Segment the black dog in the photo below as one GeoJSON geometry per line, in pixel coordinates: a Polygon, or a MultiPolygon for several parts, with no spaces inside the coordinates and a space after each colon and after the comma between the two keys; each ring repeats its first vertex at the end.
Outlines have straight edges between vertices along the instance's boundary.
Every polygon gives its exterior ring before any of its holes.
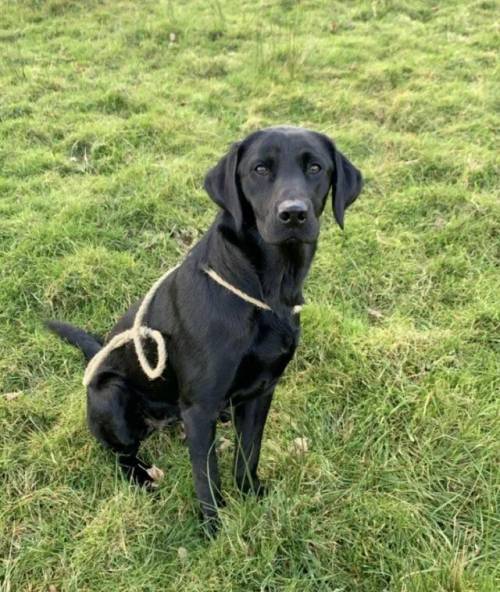
{"type": "MultiPolygon", "coordinates": [[[[239,490],[261,494],[263,490],[257,474],[262,435],[275,386],[293,355],[298,343],[300,320],[293,307],[302,303],[302,287],[314,255],[319,231],[319,219],[331,188],[335,220],[343,227],[344,211],[357,197],[363,187],[361,174],[324,135],[296,127],[276,127],[257,131],[234,145],[205,178],[205,190],[222,209],[209,230],[191,251],[180,267],[161,284],[144,318],[147,326],[160,331],[166,340],[168,359],[164,374],[151,382],[142,371],[131,343],[111,352],[88,386],[88,420],[91,431],[101,443],[119,454],[119,462],[128,477],[142,484],[152,483],[147,467],[136,458],[140,443],[156,427],[183,418],[192,465],[196,492],[204,516],[215,528],[220,497],[220,481],[214,444],[217,418],[230,409],[236,430],[235,477],[239,490]],[[244,293],[267,304],[272,310],[263,310],[247,302],[211,279],[204,271],[209,266],[226,281],[244,293]]],[[[103,345],[85,332],[64,323],[50,322],[51,329],[82,350],[89,361],[103,345]]],[[[109,338],[131,327],[139,304],[135,304],[119,321],[109,338]]],[[[156,358],[155,350],[149,340],[145,352],[152,363],[156,358]]]]}

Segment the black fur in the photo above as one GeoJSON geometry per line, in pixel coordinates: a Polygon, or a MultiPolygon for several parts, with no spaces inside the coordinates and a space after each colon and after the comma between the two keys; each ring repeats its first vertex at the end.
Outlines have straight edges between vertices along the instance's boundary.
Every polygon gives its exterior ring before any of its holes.
{"type": "MultiPolygon", "coordinates": [[[[187,437],[196,491],[204,517],[215,528],[221,488],[214,443],[217,417],[231,413],[237,435],[234,475],[239,489],[260,494],[264,491],[257,474],[262,435],[275,386],[293,355],[299,339],[300,317],[292,313],[292,307],[303,302],[302,287],[314,255],[319,229],[319,219],[331,188],[336,221],[343,226],[344,211],[356,198],[362,187],[361,174],[324,135],[298,128],[280,127],[258,131],[233,146],[230,151],[206,177],[205,189],[222,209],[211,227],[178,268],[159,288],[145,318],[147,325],[162,332],[167,342],[168,362],[163,377],[150,382],[141,371],[132,344],[110,353],[88,387],[88,420],[91,431],[102,444],[117,452],[125,474],[143,484],[149,479],[136,455],[141,442],[155,426],[182,418],[187,437]],[[227,281],[253,297],[263,300],[272,308],[272,312],[261,310],[247,303],[210,279],[202,270],[210,266],[227,281]]],[[[100,343],[85,332],[64,323],[50,322],[50,328],[83,351],[88,360],[100,349],[100,343]]],[[[118,322],[107,339],[131,326],[137,309],[137,303],[118,322]]],[[[154,347],[147,352],[151,362],[155,362],[154,347]]]]}

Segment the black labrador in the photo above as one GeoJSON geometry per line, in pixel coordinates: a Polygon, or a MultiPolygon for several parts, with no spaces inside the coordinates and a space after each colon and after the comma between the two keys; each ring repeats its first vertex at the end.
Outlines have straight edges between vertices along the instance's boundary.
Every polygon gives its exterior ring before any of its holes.
{"type": "MultiPolygon", "coordinates": [[[[168,355],[167,367],[159,379],[149,381],[142,371],[131,343],[110,353],[88,386],[88,423],[93,434],[103,445],[118,453],[119,462],[128,478],[144,485],[152,484],[148,467],[136,457],[141,442],[154,428],[182,419],[187,437],[196,491],[203,515],[212,530],[217,527],[217,506],[221,504],[220,480],[214,443],[217,419],[229,410],[233,419],[237,438],[234,471],[237,486],[241,491],[263,494],[257,471],[263,431],[276,384],[293,355],[299,339],[300,317],[292,309],[303,302],[302,287],[314,255],[319,232],[319,220],[331,189],[334,217],[343,228],[344,211],[358,196],[362,188],[362,176],[327,136],[300,128],[284,126],[263,129],[232,145],[229,151],[206,176],[204,186],[211,198],[222,208],[211,227],[194,247],[178,269],[167,278],[157,291],[145,318],[146,325],[160,331],[166,340],[168,355]],[[227,282],[245,294],[266,303],[272,310],[264,310],[246,301],[211,279],[204,271],[209,266],[227,282]]],[[[103,347],[98,339],[70,325],[54,321],[48,324],[53,331],[82,350],[88,361],[103,347]]],[[[130,308],[114,327],[109,338],[131,327],[140,302],[130,308]]],[[[146,350],[149,363],[155,363],[155,349],[148,340],[146,350]]]]}

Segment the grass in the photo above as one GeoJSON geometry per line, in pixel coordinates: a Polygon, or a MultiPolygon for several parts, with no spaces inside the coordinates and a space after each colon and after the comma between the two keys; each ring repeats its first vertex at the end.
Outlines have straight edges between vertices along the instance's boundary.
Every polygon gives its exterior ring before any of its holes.
{"type": "Polygon", "coordinates": [[[0,369],[0,591],[120,591],[187,590],[191,591],[492,592],[499,587],[499,286],[498,264],[500,227],[495,109],[496,3],[484,0],[433,3],[421,0],[221,2],[27,0],[4,2],[0,18],[0,369]],[[277,392],[266,433],[260,470],[271,485],[271,494],[261,502],[238,497],[230,480],[231,450],[221,453],[227,503],[221,535],[211,543],[201,537],[186,450],[175,434],[157,434],[144,446],[144,456],[167,471],[156,497],[130,487],[86,430],[81,357],[42,330],[42,319],[57,317],[102,332],[201,236],[216,212],[201,188],[203,175],[231,141],[259,127],[287,122],[330,133],[367,179],[363,195],[348,213],[343,235],[326,214],[319,249],[307,286],[301,347],[277,392]],[[308,438],[309,452],[297,455],[292,444],[297,437],[308,438]]]}

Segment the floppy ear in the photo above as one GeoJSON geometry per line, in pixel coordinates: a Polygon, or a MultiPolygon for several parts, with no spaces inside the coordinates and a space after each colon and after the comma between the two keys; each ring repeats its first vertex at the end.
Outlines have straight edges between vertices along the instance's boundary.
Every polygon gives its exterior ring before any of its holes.
{"type": "Polygon", "coordinates": [[[332,151],[333,149],[334,169],[332,184],[332,203],[334,215],[337,222],[342,229],[344,228],[344,212],[346,208],[354,202],[362,190],[363,182],[361,172],[331,143],[332,151]]]}
{"type": "Polygon", "coordinates": [[[237,229],[241,228],[243,215],[241,206],[237,181],[237,168],[239,160],[239,150],[242,142],[236,142],[231,147],[229,151],[207,174],[204,181],[204,188],[215,203],[229,213],[233,217],[237,229]]]}

